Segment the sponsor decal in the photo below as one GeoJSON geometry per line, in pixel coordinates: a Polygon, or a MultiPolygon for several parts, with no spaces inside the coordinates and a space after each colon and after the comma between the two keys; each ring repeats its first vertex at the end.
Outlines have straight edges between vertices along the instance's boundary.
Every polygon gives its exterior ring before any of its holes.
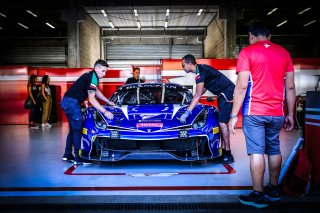
{"type": "Polygon", "coordinates": [[[163,127],[163,123],[137,123],[136,126],[138,128],[143,128],[158,127],[163,127]]]}
{"type": "Polygon", "coordinates": [[[197,80],[200,79],[200,75],[198,75],[194,78],[197,80]]]}
{"type": "Polygon", "coordinates": [[[159,115],[161,114],[141,114],[140,117],[141,115],[142,120],[148,119],[159,115]]]}
{"type": "Polygon", "coordinates": [[[219,133],[219,127],[214,127],[212,130],[213,134],[215,134],[219,133]]]}
{"type": "Polygon", "coordinates": [[[266,49],[267,48],[271,46],[270,45],[265,43],[264,45],[266,49]]]}
{"type": "Polygon", "coordinates": [[[90,84],[90,88],[95,89],[96,89],[96,85],[92,83],[90,84]]]}
{"type": "Polygon", "coordinates": [[[82,129],[82,134],[88,135],[87,134],[88,130],[85,128],[82,129]]]}

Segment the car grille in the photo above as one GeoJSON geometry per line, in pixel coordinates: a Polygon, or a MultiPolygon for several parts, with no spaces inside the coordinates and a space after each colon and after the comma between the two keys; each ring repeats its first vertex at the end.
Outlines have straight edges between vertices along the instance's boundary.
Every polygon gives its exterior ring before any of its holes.
{"type": "Polygon", "coordinates": [[[148,141],[126,140],[121,140],[102,138],[97,138],[101,146],[109,150],[122,151],[179,151],[190,150],[194,149],[202,143],[206,143],[207,141],[206,137],[194,137],[196,138],[179,139],[165,140],[157,141],[151,140],[153,141],[148,141]]]}

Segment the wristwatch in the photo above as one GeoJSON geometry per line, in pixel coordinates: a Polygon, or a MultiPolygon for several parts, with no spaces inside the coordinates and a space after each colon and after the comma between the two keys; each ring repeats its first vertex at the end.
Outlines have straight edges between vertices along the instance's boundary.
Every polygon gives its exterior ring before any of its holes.
{"type": "Polygon", "coordinates": [[[231,112],[230,117],[231,118],[237,118],[238,117],[237,114],[232,114],[231,112]]]}

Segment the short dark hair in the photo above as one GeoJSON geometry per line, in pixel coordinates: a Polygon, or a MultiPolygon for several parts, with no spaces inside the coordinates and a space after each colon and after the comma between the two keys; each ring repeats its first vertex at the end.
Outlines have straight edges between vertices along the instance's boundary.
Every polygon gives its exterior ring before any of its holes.
{"type": "Polygon", "coordinates": [[[264,36],[269,37],[271,33],[271,27],[269,26],[265,23],[259,22],[254,22],[256,23],[252,23],[249,27],[248,32],[252,34],[252,35],[257,37],[257,36],[261,35],[264,36]]]}
{"type": "Polygon", "coordinates": [[[186,64],[190,63],[194,65],[196,64],[196,60],[194,56],[190,54],[186,55],[181,59],[185,61],[185,63],[188,63],[186,64]]]}
{"type": "Polygon", "coordinates": [[[94,68],[98,65],[106,67],[110,67],[109,66],[105,60],[99,59],[95,62],[94,67],[94,68]]]}
{"type": "Polygon", "coordinates": [[[137,67],[133,69],[133,73],[134,72],[137,70],[141,71],[139,70],[141,69],[137,67]]]}

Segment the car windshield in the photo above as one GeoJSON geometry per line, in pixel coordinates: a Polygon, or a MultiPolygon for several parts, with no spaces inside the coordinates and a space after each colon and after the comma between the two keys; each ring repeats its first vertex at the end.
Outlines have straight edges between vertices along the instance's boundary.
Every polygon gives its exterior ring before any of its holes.
{"type": "Polygon", "coordinates": [[[141,85],[136,85],[123,88],[120,89],[115,92],[110,99],[112,101],[118,105],[126,105],[147,104],[190,104],[192,97],[192,93],[188,90],[182,87],[177,85],[165,84],[164,85],[160,84],[143,84],[141,85]]]}

